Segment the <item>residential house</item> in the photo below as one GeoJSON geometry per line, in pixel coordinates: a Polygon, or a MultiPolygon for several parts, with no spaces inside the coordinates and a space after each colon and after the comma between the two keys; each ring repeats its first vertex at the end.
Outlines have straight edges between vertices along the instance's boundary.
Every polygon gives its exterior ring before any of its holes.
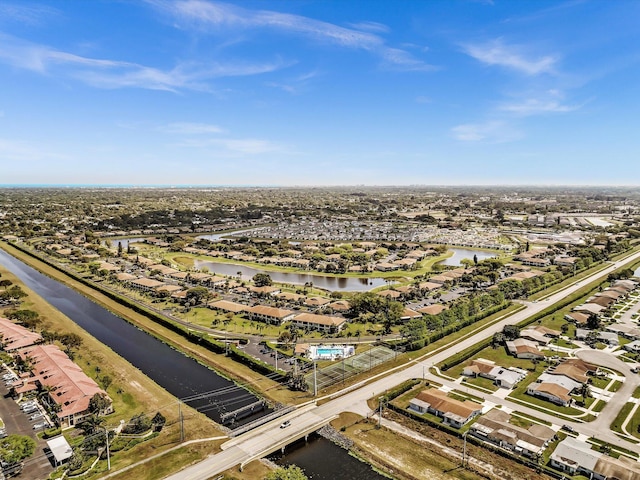
{"type": "Polygon", "coordinates": [[[535,359],[540,360],[544,358],[544,355],[540,351],[536,342],[520,338],[514,340],[505,342],[508,352],[517,358],[530,359],[535,359]]]}
{"type": "Polygon", "coordinates": [[[544,425],[534,424],[526,429],[510,423],[511,415],[502,410],[492,409],[484,415],[479,418],[471,427],[470,432],[475,436],[483,440],[531,458],[539,456],[544,450],[555,438],[555,433],[551,428],[544,425]]]}
{"type": "Polygon", "coordinates": [[[522,380],[528,375],[526,371],[515,367],[507,368],[497,365],[492,361],[483,359],[471,360],[470,365],[466,366],[463,371],[463,375],[474,377],[478,376],[490,379],[498,386],[503,388],[512,389],[522,380]]]}
{"type": "Polygon", "coordinates": [[[445,424],[450,425],[456,428],[460,428],[474,418],[482,413],[482,405],[469,400],[462,401],[448,397],[447,393],[436,389],[427,389],[419,393],[415,398],[410,401],[408,408],[421,414],[428,412],[437,416],[443,418],[445,424]]]}
{"type": "Polygon", "coordinates": [[[550,466],[573,476],[581,474],[592,480],[604,480],[608,479],[625,480],[635,480],[640,477],[640,464],[636,461],[627,458],[623,455],[616,459],[592,449],[590,445],[573,437],[569,436],[558,444],[550,459],[550,466]]]}

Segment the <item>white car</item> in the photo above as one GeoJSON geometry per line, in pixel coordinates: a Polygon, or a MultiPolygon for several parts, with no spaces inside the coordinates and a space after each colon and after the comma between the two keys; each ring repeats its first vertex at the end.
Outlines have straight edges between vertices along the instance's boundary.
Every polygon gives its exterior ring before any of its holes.
{"type": "Polygon", "coordinates": [[[48,428],[49,426],[48,422],[40,422],[33,425],[33,429],[35,430],[43,428],[48,428]]]}
{"type": "Polygon", "coordinates": [[[288,420],[284,422],[280,425],[281,430],[282,428],[286,428],[290,426],[292,421],[288,420]]]}

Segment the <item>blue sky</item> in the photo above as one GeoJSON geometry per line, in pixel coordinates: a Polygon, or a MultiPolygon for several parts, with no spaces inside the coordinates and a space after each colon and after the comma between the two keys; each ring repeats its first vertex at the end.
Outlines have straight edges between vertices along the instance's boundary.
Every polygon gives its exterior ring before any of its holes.
{"type": "Polygon", "coordinates": [[[222,2],[199,0],[61,0],[46,2],[0,0],[0,184],[400,185],[475,184],[636,185],[640,183],[640,1],[586,1],[304,0],[222,2]]]}

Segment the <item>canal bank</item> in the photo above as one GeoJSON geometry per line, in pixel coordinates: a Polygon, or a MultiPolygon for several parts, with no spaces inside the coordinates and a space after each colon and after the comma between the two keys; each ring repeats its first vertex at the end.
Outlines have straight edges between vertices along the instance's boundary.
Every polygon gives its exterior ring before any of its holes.
{"type": "MultiPolygon", "coordinates": [[[[0,263],[6,267],[29,288],[49,302],[92,335],[138,367],[141,373],[147,374],[159,384],[175,395],[180,396],[185,390],[197,397],[201,391],[205,397],[188,401],[195,408],[211,418],[219,418],[219,409],[215,402],[208,401],[208,393],[217,392],[216,396],[222,404],[229,399],[227,394],[236,387],[215,387],[220,380],[212,377],[215,373],[121,319],[67,287],[26,265],[0,249],[0,263]],[[146,362],[141,359],[139,354],[147,358],[146,362]],[[186,371],[182,365],[187,365],[186,371]]],[[[338,478],[326,470],[326,462],[320,461],[328,455],[341,465],[354,464],[347,470],[353,474],[347,478],[355,480],[378,479],[369,465],[349,456],[348,452],[326,440],[311,441],[304,449],[304,458],[313,459],[305,463],[304,467],[311,478],[338,478]]],[[[301,451],[299,445],[286,451],[286,455],[281,460],[286,463],[292,463],[297,456],[291,457],[287,454],[301,451]]],[[[236,404],[249,399],[242,399],[249,393],[239,394],[236,390],[231,396],[231,404],[236,404]]]]}
{"type": "Polygon", "coordinates": [[[102,343],[106,345],[128,361],[177,398],[184,398],[186,403],[218,423],[222,423],[223,415],[258,401],[254,395],[200,363],[164,343],[68,287],[28,266],[0,249],[0,262],[28,287],[102,343]]]}

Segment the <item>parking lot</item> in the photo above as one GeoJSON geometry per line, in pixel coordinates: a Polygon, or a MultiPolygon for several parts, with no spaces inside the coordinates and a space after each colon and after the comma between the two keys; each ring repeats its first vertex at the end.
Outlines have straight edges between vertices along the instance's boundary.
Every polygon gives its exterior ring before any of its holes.
{"type": "Polygon", "coordinates": [[[21,474],[16,478],[20,479],[39,480],[47,479],[49,475],[53,470],[53,466],[45,454],[46,441],[38,438],[33,426],[43,421],[43,418],[35,418],[32,422],[29,418],[36,414],[36,410],[31,410],[27,409],[30,413],[23,412],[16,402],[8,395],[9,389],[3,380],[0,384],[0,415],[5,425],[4,430],[7,435],[18,434],[28,436],[32,438],[36,441],[36,448],[32,457],[25,460],[25,467],[21,474]]]}

